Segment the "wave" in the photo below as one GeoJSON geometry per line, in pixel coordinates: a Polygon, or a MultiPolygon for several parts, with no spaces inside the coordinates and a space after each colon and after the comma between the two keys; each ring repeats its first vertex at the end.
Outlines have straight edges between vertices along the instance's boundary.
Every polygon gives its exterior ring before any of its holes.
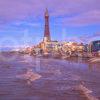
{"type": "Polygon", "coordinates": [[[16,78],[27,80],[27,83],[30,84],[32,84],[30,83],[36,80],[41,78],[42,76],[38,74],[33,72],[32,69],[28,69],[26,73],[25,74],[17,75],[16,74],[16,78]]]}
{"type": "Polygon", "coordinates": [[[81,83],[80,85],[76,87],[76,90],[80,91],[81,94],[85,96],[88,100],[99,100],[99,99],[95,97],[90,93],[94,92],[83,85],[81,83]]]}

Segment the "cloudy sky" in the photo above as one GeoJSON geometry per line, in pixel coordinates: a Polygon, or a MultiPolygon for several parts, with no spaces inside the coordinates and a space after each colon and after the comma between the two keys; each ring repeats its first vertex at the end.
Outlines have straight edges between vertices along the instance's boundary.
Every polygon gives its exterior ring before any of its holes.
{"type": "Polygon", "coordinates": [[[43,36],[44,32],[44,13],[46,8],[48,8],[49,13],[50,17],[50,30],[52,38],[52,40],[65,41],[69,41],[82,42],[87,43],[93,40],[95,40],[100,39],[100,0],[0,0],[0,38],[1,36],[0,42],[0,46],[15,46],[29,45],[33,45],[41,41],[42,41],[43,36]]]}

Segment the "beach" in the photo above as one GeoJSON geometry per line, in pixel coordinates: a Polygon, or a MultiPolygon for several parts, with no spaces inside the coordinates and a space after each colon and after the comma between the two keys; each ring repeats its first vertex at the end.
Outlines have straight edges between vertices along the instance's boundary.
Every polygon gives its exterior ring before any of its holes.
{"type": "Polygon", "coordinates": [[[47,58],[41,57],[35,57],[27,55],[15,54],[17,53],[9,54],[9,52],[7,56],[7,54],[2,54],[3,60],[1,57],[0,60],[0,100],[91,100],[99,100],[100,98],[100,67],[98,63],[89,63],[86,59],[76,58],[70,58],[66,60],[62,59],[47,58]]]}

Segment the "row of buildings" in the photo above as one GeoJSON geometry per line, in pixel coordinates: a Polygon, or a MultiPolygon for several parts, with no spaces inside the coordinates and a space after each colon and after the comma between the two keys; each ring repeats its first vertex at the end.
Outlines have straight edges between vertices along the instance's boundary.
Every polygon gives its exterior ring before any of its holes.
{"type": "Polygon", "coordinates": [[[85,57],[94,56],[100,56],[100,41],[94,41],[89,44],[85,45],[81,43],[82,44],[80,44],[73,42],[63,42],[54,41],[50,42],[41,42],[39,45],[31,47],[28,47],[24,49],[24,53],[26,53],[32,55],[42,55],[40,54],[46,55],[51,54],[49,55],[58,56],[68,57],[71,56],[81,56],[85,57]]]}
{"type": "Polygon", "coordinates": [[[94,54],[93,55],[99,55],[100,47],[100,40],[98,41],[94,41],[89,44],[85,45],[82,43],[78,44],[80,43],[70,42],[64,42],[52,41],[51,39],[49,27],[49,14],[47,9],[46,8],[45,17],[45,25],[44,34],[43,41],[41,42],[37,45],[32,47],[28,47],[25,49],[24,50],[25,53],[28,53],[32,55],[38,55],[40,54],[45,55],[60,56],[66,57],[73,56],[90,56],[91,53],[91,56],[93,51],[94,52],[96,53],[94,54]]]}

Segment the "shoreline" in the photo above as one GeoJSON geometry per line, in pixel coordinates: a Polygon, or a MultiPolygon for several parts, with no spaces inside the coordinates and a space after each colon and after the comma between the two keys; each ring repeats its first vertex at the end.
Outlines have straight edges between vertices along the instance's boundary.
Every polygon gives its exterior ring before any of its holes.
{"type": "Polygon", "coordinates": [[[7,53],[8,56],[13,54],[24,55],[28,55],[32,57],[41,58],[51,58],[55,59],[68,60],[81,59],[89,63],[100,63],[100,57],[94,57],[96,56],[88,57],[74,56],[64,56],[60,55],[62,56],[58,55],[47,55],[49,54],[45,55],[41,54],[42,55],[37,54],[37,55],[28,54],[22,53],[18,51],[0,51],[0,54],[6,55],[7,53]]]}

